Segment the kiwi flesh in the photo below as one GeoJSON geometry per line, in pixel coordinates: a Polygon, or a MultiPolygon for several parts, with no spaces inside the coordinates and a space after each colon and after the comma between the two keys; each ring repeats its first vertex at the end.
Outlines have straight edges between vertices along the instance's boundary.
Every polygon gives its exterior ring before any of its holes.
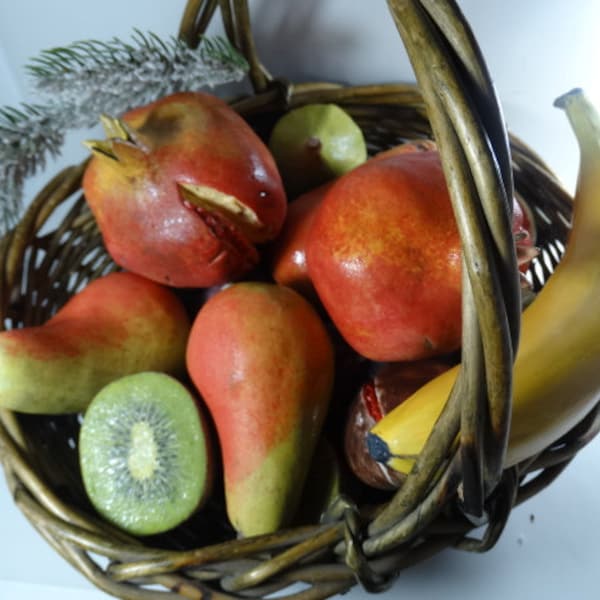
{"type": "Polygon", "coordinates": [[[186,520],[204,504],[211,491],[213,474],[213,456],[206,419],[198,402],[184,385],[171,376],[156,372],[144,372],[123,377],[107,385],[94,397],[85,414],[79,436],[79,455],[82,477],[87,494],[94,507],[107,521],[134,535],[151,535],[170,530],[186,520]]]}

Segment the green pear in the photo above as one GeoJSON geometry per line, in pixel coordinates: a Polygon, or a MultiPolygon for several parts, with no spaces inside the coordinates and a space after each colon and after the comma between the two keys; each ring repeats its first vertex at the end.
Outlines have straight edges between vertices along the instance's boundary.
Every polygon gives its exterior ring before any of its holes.
{"type": "Polygon", "coordinates": [[[315,104],[306,105],[292,110],[281,117],[274,126],[269,141],[269,148],[274,157],[289,195],[294,197],[343,174],[363,163],[367,158],[366,143],[361,129],[351,116],[344,109],[334,104],[315,104]]]}

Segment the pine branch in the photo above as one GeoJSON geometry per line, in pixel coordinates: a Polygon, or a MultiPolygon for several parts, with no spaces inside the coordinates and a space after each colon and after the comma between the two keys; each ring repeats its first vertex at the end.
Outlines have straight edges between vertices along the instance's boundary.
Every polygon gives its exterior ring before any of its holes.
{"type": "Polygon", "coordinates": [[[22,181],[14,177],[9,177],[0,186],[0,231],[3,233],[14,227],[17,223],[21,209],[23,190],[22,181]]]}
{"type": "Polygon", "coordinates": [[[94,126],[102,113],[118,116],[136,106],[141,106],[168,94],[214,86],[241,80],[249,68],[245,60],[226,40],[204,38],[196,50],[174,37],[164,41],[155,34],[134,30],[131,44],[115,38],[107,42],[95,40],[79,41],[68,46],[45,50],[26,67],[37,95],[47,100],[44,104],[22,104],[20,108],[0,107],[0,234],[14,225],[20,215],[23,186],[26,179],[44,167],[48,156],[57,157],[64,142],[65,132],[70,129],[94,126]]]}
{"type": "Polygon", "coordinates": [[[93,40],[75,42],[68,47],[46,50],[27,67],[36,90],[51,99],[54,104],[69,108],[73,127],[86,127],[94,125],[101,113],[119,115],[136,106],[140,106],[167,94],[185,90],[193,90],[241,80],[248,68],[246,61],[230,44],[219,38],[212,40],[205,38],[197,49],[192,49],[179,39],[174,38],[164,41],[154,34],[135,30],[131,44],[115,38],[108,42],[93,40]]]}
{"type": "Polygon", "coordinates": [[[64,124],[60,122],[48,107],[36,105],[22,104],[20,109],[12,107],[0,107],[0,231],[3,232],[15,225],[20,213],[22,193],[25,180],[39,169],[45,166],[47,156],[57,157],[64,140],[64,124]]]}

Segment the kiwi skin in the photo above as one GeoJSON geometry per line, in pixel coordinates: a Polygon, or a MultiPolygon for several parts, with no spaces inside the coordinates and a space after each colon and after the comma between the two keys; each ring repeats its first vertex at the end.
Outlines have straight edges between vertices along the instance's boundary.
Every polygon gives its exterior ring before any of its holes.
{"type": "Polygon", "coordinates": [[[184,522],[206,503],[214,488],[215,456],[208,420],[199,402],[189,389],[172,376],[156,372],[143,372],[121,378],[107,385],[94,397],[85,414],[79,437],[79,455],[82,478],[89,500],[97,511],[110,523],[134,535],[145,536],[166,532],[184,522]]]}

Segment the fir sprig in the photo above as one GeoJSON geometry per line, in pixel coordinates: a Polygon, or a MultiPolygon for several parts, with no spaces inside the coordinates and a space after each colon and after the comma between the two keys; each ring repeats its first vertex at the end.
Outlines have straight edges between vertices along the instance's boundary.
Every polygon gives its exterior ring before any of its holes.
{"type": "Polygon", "coordinates": [[[197,49],[192,49],[177,37],[164,41],[156,35],[135,30],[131,44],[115,38],[107,42],[92,40],[76,42],[67,47],[46,50],[27,67],[37,91],[52,99],[55,104],[76,109],[72,117],[75,127],[86,127],[96,123],[99,113],[118,115],[135,106],[142,105],[161,96],[178,91],[195,89],[240,80],[247,70],[246,61],[230,44],[219,38],[212,40],[204,38],[197,49]]]}
{"type": "Polygon", "coordinates": [[[118,116],[134,107],[143,105],[165,95],[179,91],[196,90],[241,80],[249,68],[245,60],[226,40],[203,38],[197,49],[193,49],[177,38],[162,39],[155,34],[134,30],[130,44],[115,37],[107,42],[96,40],[77,41],[67,46],[45,50],[26,67],[36,93],[45,102],[34,105],[24,104],[18,108],[0,106],[0,227],[4,232],[18,218],[24,181],[45,165],[47,157],[59,155],[66,130],[94,126],[101,114],[118,116]]]}
{"type": "Polygon", "coordinates": [[[20,213],[23,188],[26,178],[32,175],[40,168],[44,167],[48,156],[57,157],[64,140],[64,124],[55,118],[48,106],[22,104],[20,108],[8,107],[0,107],[0,231],[3,233],[15,225],[20,213]]]}

